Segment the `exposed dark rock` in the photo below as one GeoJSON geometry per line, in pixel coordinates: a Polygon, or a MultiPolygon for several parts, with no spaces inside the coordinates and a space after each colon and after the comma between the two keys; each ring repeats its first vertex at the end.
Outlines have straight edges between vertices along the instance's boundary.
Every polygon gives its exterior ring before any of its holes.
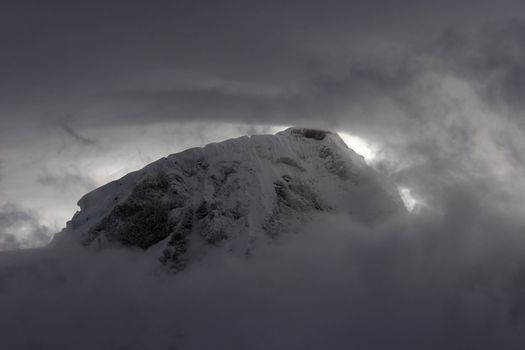
{"type": "Polygon", "coordinates": [[[309,138],[317,140],[323,140],[329,134],[331,134],[331,132],[322,130],[314,129],[310,129],[305,128],[301,129],[294,129],[291,131],[295,134],[299,134],[305,137],[305,138],[309,138]]]}
{"type": "Polygon", "coordinates": [[[182,206],[186,199],[173,185],[178,186],[179,182],[173,182],[171,177],[160,171],[155,177],[151,176],[144,178],[136,187],[126,201],[115,206],[110,214],[88,232],[88,236],[83,243],[88,244],[95,240],[103,231],[108,241],[116,241],[126,245],[135,246],[145,249],[169,236],[175,223],[168,221],[170,210],[182,206]]]}
{"type": "Polygon", "coordinates": [[[197,220],[201,220],[207,216],[209,212],[208,205],[209,204],[205,201],[203,201],[197,208],[195,212],[195,217],[197,220]]]}
{"type": "Polygon", "coordinates": [[[325,160],[325,168],[331,173],[336,175],[342,179],[345,180],[349,178],[348,170],[346,166],[346,162],[336,153],[329,147],[323,146],[320,151],[319,154],[320,157],[325,160]]]}

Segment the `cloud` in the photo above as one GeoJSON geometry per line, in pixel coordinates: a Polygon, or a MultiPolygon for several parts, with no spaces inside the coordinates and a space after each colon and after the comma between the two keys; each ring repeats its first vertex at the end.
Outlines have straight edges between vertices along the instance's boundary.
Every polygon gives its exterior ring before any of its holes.
{"type": "MultiPolygon", "coordinates": [[[[170,121],[178,127],[198,120],[213,128],[226,123],[308,125],[337,129],[360,136],[374,145],[380,155],[373,166],[426,204],[404,222],[373,229],[361,227],[343,217],[324,217],[298,237],[280,240],[248,261],[227,257],[203,261],[178,276],[166,275],[147,255],[121,251],[91,252],[56,248],[0,254],[0,328],[6,348],[60,347],[111,348],[339,348],[343,345],[372,349],[396,346],[405,349],[523,348],[524,318],[523,205],[525,190],[523,183],[525,140],[522,114],[525,85],[523,4],[507,1],[504,5],[481,1],[439,2],[322,2],[270,2],[172,4],[161,10],[128,3],[125,12],[115,3],[94,4],[88,8],[59,4],[44,12],[35,1],[28,10],[14,3],[1,13],[8,37],[0,65],[3,69],[0,140],[3,149],[10,148],[10,160],[26,158],[50,136],[39,127],[66,109],[79,116],[73,128],[68,119],[61,127],[71,143],[82,148],[67,160],[86,158],[85,149],[107,155],[103,168],[124,169],[125,154],[106,151],[124,148],[128,152],[140,138],[129,131],[156,127],[165,131],[170,121]],[[103,149],[91,147],[106,138],[103,149]],[[481,23],[489,16],[495,22],[488,25],[481,23]]],[[[36,216],[12,205],[0,207],[0,248],[10,249],[44,242],[42,234],[48,234],[36,216]]],[[[87,188],[91,181],[75,170],[60,173],[26,166],[22,172],[37,173],[37,184],[63,189],[76,182],[87,188]]],[[[145,159],[158,157],[161,148],[151,144],[164,142],[169,151],[186,138],[168,132],[138,149],[145,159]]],[[[201,140],[201,133],[180,128],[187,138],[201,140]]],[[[9,168],[4,169],[5,179],[18,177],[9,168]]]]}
{"type": "Polygon", "coordinates": [[[448,114],[457,112],[463,101],[454,97],[454,93],[443,91],[442,86],[452,80],[465,84],[476,93],[473,97],[483,101],[482,110],[494,110],[504,119],[509,113],[519,111],[521,50],[521,29],[523,21],[516,20],[477,27],[472,34],[462,27],[436,32],[429,36],[387,42],[371,39],[368,44],[331,46],[332,54],[327,55],[322,45],[295,50],[295,46],[277,54],[284,55],[283,66],[288,59],[296,63],[294,70],[284,70],[280,63],[270,66],[264,77],[246,72],[248,61],[240,65],[237,71],[218,63],[211,71],[167,69],[140,73],[140,78],[130,78],[130,82],[113,87],[97,97],[97,102],[82,110],[84,127],[139,124],[163,121],[200,121],[276,124],[322,125],[326,127],[352,129],[379,138],[388,133],[407,134],[407,124],[441,123],[448,114]]]}
{"type": "Polygon", "coordinates": [[[74,344],[80,349],[101,348],[199,349],[213,347],[236,349],[309,349],[347,347],[382,349],[393,345],[405,349],[494,349],[521,349],[525,344],[525,259],[522,254],[525,244],[520,191],[508,192],[491,171],[474,177],[469,166],[437,155],[427,162],[405,169],[405,177],[414,180],[429,205],[399,220],[372,227],[361,226],[344,215],[321,215],[297,235],[280,237],[267,246],[259,245],[250,258],[212,254],[193,261],[185,271],[174,275],[158,263],[153,252],[113,249],[94,251],[64,244],[31,251],[6,252],[0,255],[0,332],[5,335],[0,344],[15,350],[39,346],[65,349],[74,344]]]}
{"type": "Polygon", "coordinates": [[[413,52],[426,62],[425,70],[433,70],[462,80],[473,88],[484,103],[485,107],[494,111],[502,117],[513,117],[521,115],[522,103],[519,95],[525,86],[524,71],[522,61],[525,51],[525,20],[515,17],[502,21],[493,21],[468,30],[460,26],[450,27],[445,30],[435,38],[417,43],[413,52]]]}
{"type": "MultiPolygon", "coordinates": [[[[494,84],[504,81],[519,85],[519,54],[510,53],[514,44],[519,43],[520,19],[524,5],[508,0],[504,5],[464,0],[451,3],[400,1],[394,6],[386,1],[329,1],[325,3],[289,1],[285,3],[231,2],[219,5],[209,2],[150,5],[147,17],[139,3],[123,8],[116,2],[95,2],[92,7],[73,7],[60,1],[49,6],[60,10],[48,12],[37,2],[29,0],[26,11],[13,1],[4,10],[6,33],[18,33],[4,40],[12,56],[2,58],[1,66],[6,68],[2,117],[12,122],[45,120],[65,110],[82,117],[82,123],[75,128],[65,124],[65,129],[73,139],[89,144],[97,138],[83,135],[87,127],[166,121],[196,120],[293,124],[304,122],[326,122],[333,126],[357,119],[370,109],[378,113],[388,111],[373,109],[376,103],[394,99],[431,67],[414,71],[421,63],[422,56],[431,56],[433,62],[461,76],[478,69],[482,78],[485,70],[513,70],[496,77],[494,84]],[[516,29],[490,30],[473,37],[464,33],[482,27],[487,13],[498,26],[516,29]],[[448,26],[457,27],[456,34],[449,34],[440,42],[431,39],[448,26]],[[24,27],[16,18],[22,14],[28,15],[24,27]],[[136,22],[147,23],[144,30],[136,28],[136,22]],[[108,17],[97,16],[102,7],[108,17]],[[516,24],[509,23],[510,17],[517,17],[516,24]],[[40,40],[22,40],[36,35],[40,40]],[[85,23],[97,23],[96,28],[85,23]],[[426,44],[425,52],[419,51],[426,44]]],[[[519,88],[505,91],[518,95],[519,88]]],[[[403,103],[409,103],[412,94],[403,103]]]]}
{"type": "Polygon", "coordinates": [[[75,169],[58,169],[53,172],[47,168],[43,168],[39,174],[37,174],[37,178],[36,180],[39,184],[50,187],[57,190],[62,190],[73,187],[74,188],[82,187],[86,192],[97,187],[93,179],[86,175],[79,172],[75,169]]]}
{"type": "Polygon", "coordinates": [[[47,227],[40,224],[36,215],[30,212],[21,210],[14,205],[8,203],[0,206],[0,251],[41,246],[48,242],[52,234],[47,227]]]}
{"type": "Polygon", "coordinates": [[[525,263],[522,252],[525,241],[521,233],[522,223],[508,217],[484,199],[486,195],[449,187],[442,210],[433,210],[373,228],[361,226],[343,215],[320,216],[299,235],[281,237],[268,246],[259,245],[251,259],[225,255],[195,260],[183,273],[173,274],[160,267],[152,255],[142,252],[115,249],[96,252],[70,246],[56,246],[27,253],[0,253],[0,293],[2,344],[14,350],[37,346],[65,349],[76,343],[78,349],[101,348],[199,349],[212,347],[236,349],[317,349],[321,347],[352,347],[380,349],[394,345],[403,349],[522,348],[525,343],[525,302],[523,298],[525,263]]]}

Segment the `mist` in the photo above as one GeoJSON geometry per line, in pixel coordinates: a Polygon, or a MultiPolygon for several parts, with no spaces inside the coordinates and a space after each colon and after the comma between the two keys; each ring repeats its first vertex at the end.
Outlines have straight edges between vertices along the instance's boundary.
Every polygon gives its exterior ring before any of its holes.
{"type": "Polygon", "coordinates": [[[525,270],[523,222],[515,220],[488,202],[478,200],[479,193],[465,193],[453,188],[440,209],[424,209],[373,227],[363,226],[344,214],[320,214],[299,234],[283,234],[267,246],[261,245],[250,258],[212,253],[177,274],[161,265],[147,252],[124,249],[93,250],[77,247],[51,247],[29,251],[7,252],[1,255],[0,292],[2,347],[12,349],[47,348],[178,349],[224,348],[237,349],[312,349],[342,347],[377,349],[393,346],[406,349],[495,349],[521,349],[525,343],[525,270]]]}

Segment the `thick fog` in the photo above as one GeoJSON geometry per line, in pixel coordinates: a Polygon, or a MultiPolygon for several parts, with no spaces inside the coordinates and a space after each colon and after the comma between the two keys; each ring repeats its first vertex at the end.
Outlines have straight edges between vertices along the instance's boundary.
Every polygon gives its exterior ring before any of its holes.
{"type": "Polygon", "coordinates": [[[420,208],[418,214],[412,214],[372,227],[361,226],[343,214],[324,214],[317,217],[298,235],[284,234],[268,246],[259,246],[252,257],[246,258],[213,253],[203,260],[194,262],[184,271],[174,274],[158,264],[155,254],[125,250],[92,251],[75,247],[6,252],[0,256],[0,319],[1,347],[10,349],[65,348],[88,349],[200,349],[207,348],[242,349],[396,348],[405,349],[521,349],[525,344],[525,267],[523,223],[499,205],[499,190],[479,183],[444,185],[440,202],[433,208],[420,208]]]}

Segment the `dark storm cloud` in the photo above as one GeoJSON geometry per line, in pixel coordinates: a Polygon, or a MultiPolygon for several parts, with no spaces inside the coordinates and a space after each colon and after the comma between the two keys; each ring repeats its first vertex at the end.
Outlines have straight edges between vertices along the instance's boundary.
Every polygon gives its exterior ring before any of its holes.
{"type": "Polygon", "coordinates": [[[3,117],[10,121],[47,119],[46,115],[70,111],[82,118],[84,125],[142,123],[154,120],[200,120],[291,124],[314,123],[321,118],[335,126],[355,117],[345,113],[349,106],[358,106],[364,114],[377,99],[391,99],[391,93],[411,83],[403,75],[412,72],[418,53],[408,49],[400,58],[390,59],[393,50],[405,50],[408,43],[426,41],[447,26],[458,26],[460,31],[472,26],[480,26],[488,13],[494,21],[504,21],[523,12],[519,2],[509,1],[504,5],[486,1],[460,1],[453,4],[430,1],[275,1],[254,2],[246,1],[186,1],[120,2],[116,1],[92,2],[50,1],[45,4],[35,1],[3,1],[1,42],[6,53],[0,59],[2,74],[3,117]]]}
{"type": "MultiPolygon", "coordinates": [[[[185,119],[190,119],[194,116],[210,120],[220,120],[257,123],[263,121],[267,123],[308,123],[313,124],[323,122],[331,123],[332,127],[344,123],[349,116],[344,112],[350,106],[367,106],[391,100],[401,99],[408,93],[417,76],[421,73],[415,63],[403,57],[368,57],[345,62],[335,62],[338,66],[336,70],[330,67],[332,62],[319,62],[313,65],[316,70],[306,73],[298,85],[283,88],[262,86],[256,87],[245,84],[226,81],[209,86],[205,82],[200,86],[182,86],[177,88],[157,91],[135,91],[123,92],[122,96],[126,105],[153,106],[144,110],[137,118],[148,116],[154,118],[165,119],[175,114],[185,119]]],[[[353,119],[360,119],[356,115],[353,119]]]]}

